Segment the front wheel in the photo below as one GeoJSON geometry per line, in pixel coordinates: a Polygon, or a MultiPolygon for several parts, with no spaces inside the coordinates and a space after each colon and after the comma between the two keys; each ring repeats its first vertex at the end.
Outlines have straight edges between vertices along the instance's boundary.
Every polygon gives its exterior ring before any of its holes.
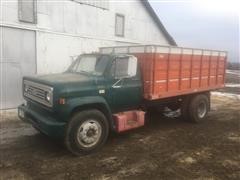
{"type": "Polygon", "coordinates": [[[103,146],[107,139],[109,131],[109,125],[107,120],[104,114],[101,112],[97,110],[86,110],[78,113],[73,116],[68,125],[66,130],[65,139],[65,144],[68,150],[71,151],[74,155],[88,154],[92,152],[97,150],[103,146]]]}

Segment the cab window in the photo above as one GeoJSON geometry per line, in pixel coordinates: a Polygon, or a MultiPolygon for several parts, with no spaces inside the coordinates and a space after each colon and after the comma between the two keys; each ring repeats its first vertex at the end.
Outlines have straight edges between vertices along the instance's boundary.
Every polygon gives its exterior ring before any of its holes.
{"type": "Polygon", "coordinates": [[[112,66],[111,71],[111,75],[116,78],[118,79],[123,78],[127,78],[136,76],[137,68],[137,58],[133,56],[125,56],[121,57],[117,57],[113,63],[112,66]]]}

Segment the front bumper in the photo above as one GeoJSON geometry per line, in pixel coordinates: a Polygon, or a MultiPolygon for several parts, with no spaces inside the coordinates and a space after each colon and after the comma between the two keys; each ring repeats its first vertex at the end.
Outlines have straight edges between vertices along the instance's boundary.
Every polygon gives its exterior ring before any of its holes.
{"type": "Polygon", "coordinates": [[[58,138],[63,138],[64,136],[65,129],[66,123],[64,122],[60,122],[55,119],[53,117],[38,113],[38,112],[32,110],[25,105],[20,105],[18,108],[18,115],[20,119],[31,124],[37,129],[43,133],[51,137],[58,138]]]}

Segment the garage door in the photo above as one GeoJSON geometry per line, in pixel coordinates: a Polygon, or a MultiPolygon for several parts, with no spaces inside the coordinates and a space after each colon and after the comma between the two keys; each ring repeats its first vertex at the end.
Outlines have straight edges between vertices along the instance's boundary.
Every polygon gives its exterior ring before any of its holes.
{"type": "Polygon", "coordinates": [[[35,33],[34,31],[12,28],[4,27],[0,27],[1,36],[0,41],[1,46],[0,67],[0,85],[1,89],[0,98],[0,109],[4,109],[15,108],[23,102],[22,93],[22,77],[27,75],[31,75],[35,74],[36,70],[36,60],[35,33]]]}

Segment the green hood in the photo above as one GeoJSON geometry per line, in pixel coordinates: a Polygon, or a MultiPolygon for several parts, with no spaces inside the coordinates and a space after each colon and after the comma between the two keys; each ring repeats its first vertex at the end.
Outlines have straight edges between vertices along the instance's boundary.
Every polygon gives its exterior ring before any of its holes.
{"type": "Polygon", "coordinates": [[[93,76],[74,73],[63,73],[59,74],[54,74],[42,75],[38,75],[24,78],[32,81],[42,83],[48,85],[56,85],[74,83],[86,82],[90,81],[94,79],[93,76]]]}
{"type": "Polygon", "coordinates": [[[38,83],[44,84],[50,86],[54,88],[54,93],[57,93],[58,96],[66,96],[64,97],[71,96],[80,96],[93,95],[93,94],[96,90],[96,85],[100,83],[101,84],[99,81],[101,78],[96,76],[84,74],[76,73],[63,73],[59,74],[41,75],[39,75],[29,77],[25,77],[24,79],[38,83]]]}

